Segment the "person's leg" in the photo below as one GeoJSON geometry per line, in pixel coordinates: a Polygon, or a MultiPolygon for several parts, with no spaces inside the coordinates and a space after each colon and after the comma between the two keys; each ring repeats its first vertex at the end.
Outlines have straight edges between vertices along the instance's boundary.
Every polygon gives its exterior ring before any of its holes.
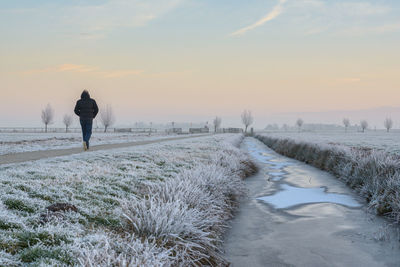
{"type": "Polygon", "coordinates": [[[92,133],[92,128],[93,122],[92,120],[88,120],[87,123],[87,137],[86,141],[88,150],[89,148],[89,141],[91,137],[92,133]]]}
{"type": "Polygon", "coordinates": [[[80,122],[82,130],[83,143],[83,147],[85,151],[87,148],[87,141],[86,143],[87,137],[87,125],[86,120],[81,119],[80,122]]]}
{"type": "Polygon", "coordinates": [[[80,123],[82,132],[82,138],[84,141],[85,137],[85,128],[84,121],[80,119],[80,123]]]}

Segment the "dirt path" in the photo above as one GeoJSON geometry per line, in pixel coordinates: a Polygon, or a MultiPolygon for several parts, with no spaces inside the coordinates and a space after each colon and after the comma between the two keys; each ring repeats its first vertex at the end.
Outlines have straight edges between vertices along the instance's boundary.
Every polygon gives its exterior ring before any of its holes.
{"type": "Polygon", "coordinates": [[[400,246],[398,229],[388,226],[386,221],[366,212],[364,202],[341,182],[329,174],[307,165],[277,154],[258,141],[252,138],[246,138],[243,146],[257,161],[260,167],[259,173],[253,177],[249,178],[246,183],[249,191],[249,197],[241,203],[240,209],[231,223],[232,228],[228,231],[225,241],[226,256],[233,266],[358,266],[400,266],[400,246]]]}
{"type": "Polygon", "coordinates": [[[83,151],[81,147],[66,149],[51,150],[39,151],[26,152],[10,154],[6,155],[0,155],[0,165],[5,164],[26,162],[36,160],[55,157],[75,154],[82,153],[87,153],[93,151],[105,150],[112,149],[150,144],[163,142],[170,141],[187,139],[191,138],[200,137],[198,134],[194,136],[177,137],[169,138],[165,138],[153,140],[132,142],[124,143],[110,144],[96,145],[92,146],[88,152],[83,151]]]}

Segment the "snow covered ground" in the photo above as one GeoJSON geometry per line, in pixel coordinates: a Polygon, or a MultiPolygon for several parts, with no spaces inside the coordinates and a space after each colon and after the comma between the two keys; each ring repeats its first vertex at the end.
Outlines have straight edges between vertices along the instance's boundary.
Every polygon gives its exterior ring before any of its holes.
{"type": "MultiPolygon", "coordinates": [[[[82,135],[79,133],[0,133],[0,155],[22,152],[47,150],[54,149],[63,149],[76,147],[80,147],[82,144],[82,135]]],[[[176,137],[176,135],[167,135],[163,133],[153,133],[150,135],[147,133],[138,134],[132,133],[93,133],[91,140],[91,145],[109,144],[130,142],[156,139],[170,137],[176,137]]]]}
{"type": "Polygon", "coordinates": [[[341,144],[347,146],[369,148],[400,154],[400,131],[396,130],[391,130],[389,133],[384,130],[379,130],[375,131],[371,130],[367,130],[366,133],[350,131],[346,133],[343,131],[329,131],[307,132],[270,132],[260,133],[260,134],[278,138],[288,138],[300,141],[316,143],[335,144],[341,144]]]}
{"type": "Polygon", "coordinates": [[[222,265],[226,263],[219,251],[221,237],[226,227],[226,222],[245,188],[241,179],[255,170],[249,157],[237,148],[243,137],[239,135],[217,135],[120,149],[92,152],[25,163],[4,165],[0,167],[0,266],[17,266],[33,263],[53,266],[79,264],[87,266],[161,266],[180,265],[184,266],[209,264],[222,265]],[[53,203],[67,203],[74,206],[66,212],[50,212],[46,209],[53,203]]]}

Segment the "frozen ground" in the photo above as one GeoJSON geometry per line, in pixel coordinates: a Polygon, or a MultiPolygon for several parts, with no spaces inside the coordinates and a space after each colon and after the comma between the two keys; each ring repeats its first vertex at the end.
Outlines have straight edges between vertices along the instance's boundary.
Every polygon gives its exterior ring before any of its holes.
{"type": "Polygon", "coordinates": [[[343,183],[328,173],[298,161],[280,155],[276,153],[261,142],[252,138],[246,138],[242,145],[257,162],[260,171],[245,181],[249,196],[241,201],[239,210],[233,220],[225,240],[225,249],[227,257],[233,267],[240,266],[262,267],[267,266],[296,266],[303,267],[316,266],[320,267],[341,266],[399,266],[400,260],[400,248],[398,227],[388,226],[385,220],[366,212],[364,202],[343,183]]]}
{"type": "Polygon", "coordinates": [[[340,144],[353,147],[362,147],[388,151],[393,153],[400,154],[400,131],[396,130],[393,130],[389,133],[384,130],[376,130],[378,131],[369,130],[364,133],[360,132],[352,132],[350,131],[346,133],[343,131],[330,131],[308,132],[270,132],[260,133],[260,134],[278,138],[289,138],[301,141],[317,143],[340,144]]]}
{"type": "Polygon", "coordinates": [[[0,266],[19,266],[25,264],[49,265],[54,266],[80,264],[87,266],[158,266],[207,264],[220,265],[226,264],[218,249],[228,219],[238,199],[243,193],[243,184],[241,180],[249,169],[249,158],[236,147],[241,141],[242,135],[217,135],[121,149],[92,152],[24,163],[0,166],[0,266]],[[77,208],[66,212],[46,213],[46,207],[55,203],[67,203],[77,208]]]}
{"type": "MultiPolygon", "coordinates": [[[[38,151],[69,148],[80,147],[82,143],[82,135],[79,133],[0,133],[0,155],[23,152],[34,151],[38,151]]],[[[121,133],[93,133],[91,140],[91,145],[109,144],[130,142],[147,140],[151,140],[168,137],[176,137],[176,135],[167,135],[163,133],[154,133],[149,136],[149,134],[121,133]]]]}

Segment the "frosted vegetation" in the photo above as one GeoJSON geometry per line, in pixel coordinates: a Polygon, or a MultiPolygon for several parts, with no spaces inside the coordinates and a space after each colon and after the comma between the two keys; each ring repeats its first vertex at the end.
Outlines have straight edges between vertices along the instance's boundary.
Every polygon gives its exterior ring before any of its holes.
{"type": "Polygon", "coordinates": [[[283,137],[279,137],[276,135],[260,135],[256,137],[277,152],[283,155],[305,162],[323,170],[330,172],[364,196],[368,202],[370,208],[374,210],[380,215],[385,215],[390,217],[400,224],[400,157],[396,154],[369,148],[324,142],[317,138],[307,141],[299,135],[299,139],[283,137]]]}
{"type": "Polygon", "coordinates": [[[400,155],[400,131],[394,130],[388,132],[385,130],[378,130],[376,131],[372,130],[361,133],[363,132],[348,131],[346,134],[344,130],[342,131],[329,131],[307,132],[269,132],[265,135],[278,138],[289,138],[301,141],[325,144],[338,144],[358,148],[368,148],[386,151],[392,153],[396,153],[400,155]]]}
{"type": "MultiPolygon", "coordinates": [[[[63,149],[77,147],[81,147],[82,137],[81,133],[0,133],[0,155],[22,152],[47,150],[54,149],[63,149]]],[[[91,139],[91,143],[94,145],[103,144],[107,144],[131,142],[155,139],[169,137],[174,137],[171,135],[166,135],[163,133],[152,133],[149,137],[149,134],[119,133],[94,133],[91,139]]]]}
{"type": "Polygon", "coordinates": [[[256,170],[248,156],[234,146],[239,145],[243,137],[239,135],[218,135],[122,149],[95,152],[43,160],[27,163],[0,166],[0,266],[18,266],[26,264],[59,266],[64,265],[105,266],[179,266],[210,265],[219,266],[227,264],[220,252],[221,237],[239,198],[245,193],[242,179],[256,170]],[[46,208],[53,203],[67,203],[77,208],[65,212],[46,212],[46,208]]]}

